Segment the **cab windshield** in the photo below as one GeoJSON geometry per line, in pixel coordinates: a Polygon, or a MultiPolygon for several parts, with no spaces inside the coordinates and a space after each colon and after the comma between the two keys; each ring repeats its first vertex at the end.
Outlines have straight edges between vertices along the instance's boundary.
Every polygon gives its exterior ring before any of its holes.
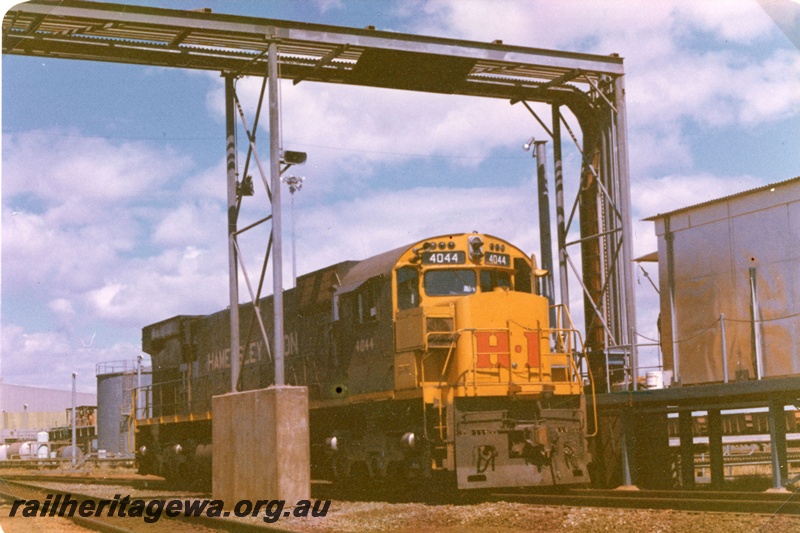
{"type": "Polygon", "coordinates": [[[424,283],[425,291],[428,296],[453,296],[473,294],[477,291],[477,277],[475,271],[466,269],[449,269],[445,270],[430,270],[424,273],[424,283]]]}
{"type": "Polygon", "coordinates": [[[511,287],[511,277],[509,271],[491,270],[481,270],[480,275],[480,282],[481,292],[490,292],[499,287],[510,289],[511,287]]]}

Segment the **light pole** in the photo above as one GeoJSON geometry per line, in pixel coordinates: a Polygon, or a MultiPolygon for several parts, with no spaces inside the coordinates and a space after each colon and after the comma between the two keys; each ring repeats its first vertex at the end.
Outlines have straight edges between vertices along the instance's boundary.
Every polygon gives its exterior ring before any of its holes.
{"type": "Polygon", "coordinates": [[[301,190],[305,177],[287,176],[280,179],[289,186],[289,191],[291,195],[291,217],[292,255],[293,281],[293,288],[297,286],[296,248],[295,227],[294,200],[294,193],[301,190]]]}
{"type": "Polygon", "coordinates": [[[26,403],[22,405],[24,410],[23,414],[24,434],[24,438],[28,439],[27,438],[28,428],[28,414],[27,412],[28,404],[26,403]]]}
{"type": "Polygon", "coordinates": [[[522,147],[526,151],[533,146],[535,150],[531,153],[537,161],[537,169],[538,197],[541,263],[543,269],[548,272],[543,284],[542,291],[549,301],[549,318],[551,327],[557,327],[556,320],[554,289],[554,279],[552,255],[549,194],[547,186],[545,141],[538,141],[532,138],[522,147]]]}
{"type": "Polygon", "coordinates": [[[137,386],[136,393],[134,396],[135,400],[134,411],[134,420],[143,417],[141,412],[140,414],[141,404],[140,397],[142,393],[141,386],[142,388],[142,383],[141,379],[142,375],[142,365],[143,355],[139,354],[137,357],[137,386]]]}
{"type": "Polygon", "coordinates": [[[76,427],[77,423],[76,416],[76,384],[77,372],[73,372],[72,375],[72,451],[71,458],[73,469],[76,465],[76,446],[77,442],[76,433],[76,427]]]}

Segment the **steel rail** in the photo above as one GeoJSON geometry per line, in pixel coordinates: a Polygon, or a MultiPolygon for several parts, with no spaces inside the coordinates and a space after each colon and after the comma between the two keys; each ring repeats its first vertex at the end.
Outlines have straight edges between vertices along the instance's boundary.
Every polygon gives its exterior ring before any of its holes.
{"type": "Polygon", "coordinates": [[[573,489],[558,494],[552,493],[535,494],[531,493],[493,493],[488,497],[492,501],[501,501],[542,505],[551,505],[581,507],[597,507],[643,509],[667,509],[679,511],[694,511],[761,514],[800,514],[800,495],[796,492],[779,493],[751,492],[638,490],[615,490],[573,489]]]}

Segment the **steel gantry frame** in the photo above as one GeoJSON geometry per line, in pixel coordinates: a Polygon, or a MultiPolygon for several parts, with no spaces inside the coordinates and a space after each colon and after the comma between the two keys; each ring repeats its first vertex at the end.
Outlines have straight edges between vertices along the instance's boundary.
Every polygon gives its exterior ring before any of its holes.
{"type": "MultiPolygon", "coordinates": [[[[551,136],[553,144],[560,296],[563,305],[569,305],[568,271],[573,270],[584,295],[587,354],[594,373],[608,384],[609,353],[631,358],[635,375],[636,330],[623,62],[617,55],[602,56],[505,45],[501,42],[485,43],[296,22],[212,13],[208,10],[186,11],[73,0],[35,0],[12,7],[3,19],[3,54],[98,61],[217,71],[226,78],[226,131],[231,321],[231,354],[239,353],[238,306],[238,275],[237,222],[242,186],[237,175],[235,136],[235,78],[259,75],[269,85],[270,147],[269,180],[254,151],[256,123],[250,131],[248,159],[254,154],[271,199],[269,220],[274,227],[264,264],[273,250],[274,339],[283,339],[280,183],[282,149],[278,135],[278,78],[290,79],[295,83],[312,81],[504,99],[523,104],[551,136]],[[561,136],[564,128],[577,146],[582,158],[578,192],[571,204],[565,202],[561,136]],[[547,103],[553,109],[549,129],[527,102],[547,103]],[[561,110],[565,106],[577,120],[582,139],[577,137],[561,110]],[[577,214],[580,238],[567,242],[577,214]],[[576,266],[570,250],[579,247],[582,267],[576,266]]],[[[277,382],[283,383],[283,342],[273,343],[277,382]]],[[[238,361],[232,356],[232,390],[237,388],[238,361]]],[[[258,299],[262,284],[255,294],[250,287],[251,298],[258,299]]]]}

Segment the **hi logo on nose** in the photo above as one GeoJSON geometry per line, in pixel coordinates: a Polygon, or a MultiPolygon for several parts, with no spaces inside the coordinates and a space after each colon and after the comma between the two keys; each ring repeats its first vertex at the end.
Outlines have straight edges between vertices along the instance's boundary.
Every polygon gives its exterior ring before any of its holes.
{"type": "MultiPolygon", "coordinates": [[[[474,333],[477,343],[477,353],[476,368],[509,368],[511,355],[510,348],[509,335],[507,331],[484,331],[474,333]]],[[[539,333],[535,332],[523,332],[526,346],[515,345],[514,349],[515,353],[522,353],[523,349],[527,349],[527,364],[529,368],[538,368],[540,363],[539,333]]]]}

